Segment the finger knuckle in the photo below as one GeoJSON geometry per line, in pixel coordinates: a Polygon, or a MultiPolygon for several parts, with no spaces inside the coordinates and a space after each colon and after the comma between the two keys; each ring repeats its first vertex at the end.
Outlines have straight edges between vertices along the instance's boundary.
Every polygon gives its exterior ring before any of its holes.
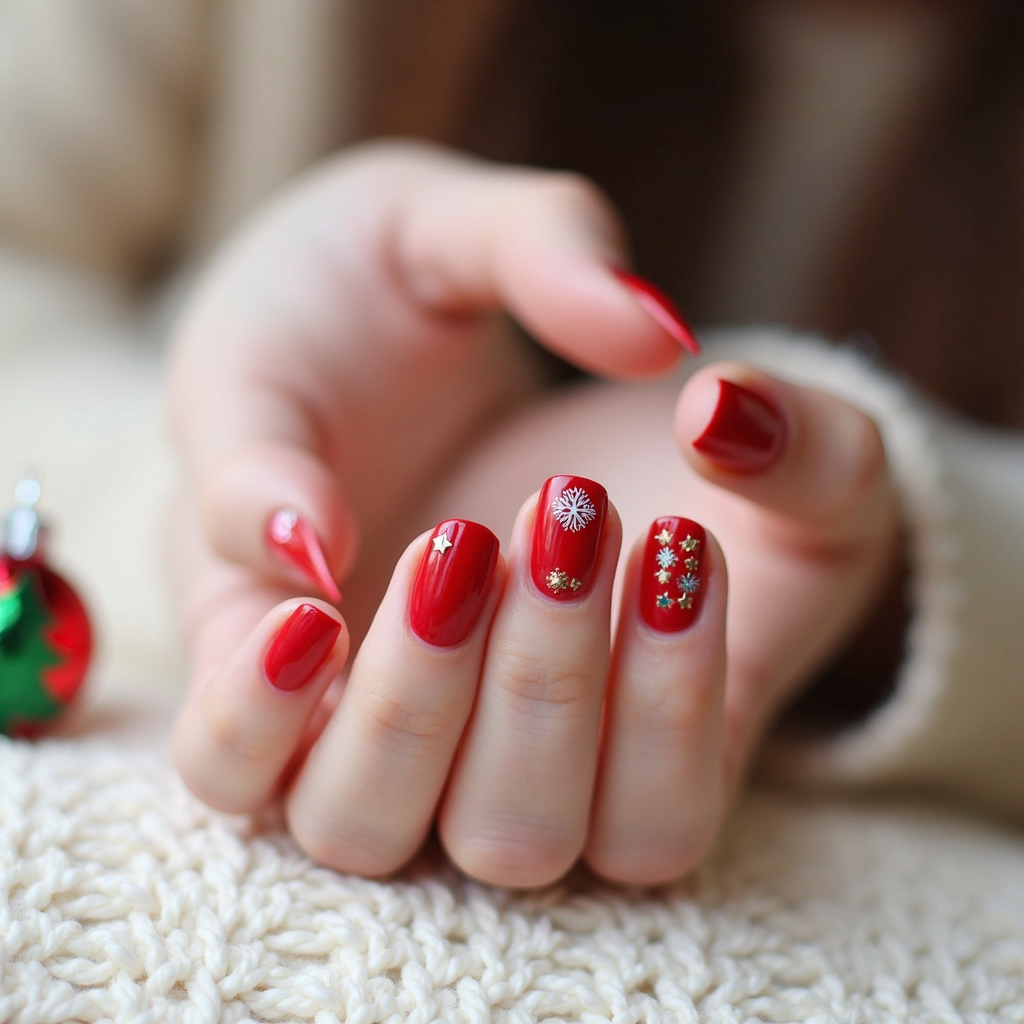
{"type": "Polygon", "coordinates": [[[632,726],[653,743],[667,743],[676,747],[682,738],[696,730],[705,728],[719,710],[723,697],[718,678],[709,673],[698,672],[689,677],[685,675],[678,676],[669,683],[662,682],[657,685],[643,685],[646,681],[632,689],[629,695],[628,710],[632,726]]]}
{"type": "Polygon", "coordinates": [[[405,859],[404,850],[399,849],[394,837],[378,828],[371,821],[351,819],[342,822],[323,816],[313,818],[303,815],[289,814],[289,830],[298,847],[316,863],[340,871],[350,872],[365,877],[379,877],[389,874],[401,866],[405,859]]]}
{"type": "Polygon", "coordinates": [[[587,864],[595,873],[612,882],[625,885],[657,885],[672,882],[691,874],[706,856],[713,834],[711,827],[703,827],[684,833],[647,832],[633,831],[618,836],[612,841],[593,846],[587,850],[585,857],[587,864]]]}
{"type": "Polygon", "coordinates": [[[544,215],[573,215],[588,221],[617,226],[617,218],[611,201],[597,184],[583,174],[567,171],[533,173],[522,180],[519,197],[523,205],[544,215]]]}
{"type": "Polygon", "coordinates": [[[465,874],[484,883],[514,887],[538,887],[550,884],[565,874],[579,858],[582,844],[580,837],[558,823],[517,816],[494,817],[478,826],[472,835],[453,841],[442,833],[451,859],[465,874]]]}
{"type": "Polygon", "coordinates": [[[550,657],[538,657],[536,650],[506,650],[503,660],[500,691],[507,702],[512,703],[532,717],[544,719],[574,719],[587,713],[592,703],[596,682],[584,659],[550,657]]]}
{"type": "Polygon", "coordinates": [[[412,708],[398,696],[383,689],[372,689],[361,703],[364,730],[374,746],[394,752],[408,753],[429,751],[445,740],[452,728],[451,716],[442,708],[412,708]]]}
{"type": "Polygon", "coordinates": [[[271,760],[276,760],[279,755],[281,740],[277,723],[269,721],[261,723],[250,720],[222,702],[209,701],[204,709],[204,727],[211,745],[220,755],[224,755],[240,765],[240,770],[244,770],[245,765],[261,765],[271,760]]]}

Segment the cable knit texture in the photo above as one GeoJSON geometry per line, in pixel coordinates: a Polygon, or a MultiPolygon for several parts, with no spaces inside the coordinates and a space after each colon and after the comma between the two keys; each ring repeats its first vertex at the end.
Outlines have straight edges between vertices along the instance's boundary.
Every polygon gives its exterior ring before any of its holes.
{"type": "Polygon", "coordinates": [[[590,1022],[889,1021],[1024,1021],[1024,864],[1018,843],[992,830],[909,805],[809,805],[766,793],[750,797],[699,876],[671,890],[644,894],[606,889],[579,875],[562,886],[532,894],[511,894],[462,881],[428,857],[402,879],[386,883],[349,878],[311,865],[273,825],[217,815],[187,795],[161,755],[117,748],[97,738],[31,746],[0,740],[0,891],[0,1020],[13,1024],[102,1021],[198,1024],[221,1021],[474,1022],[585,1021],[590,1022]]]}

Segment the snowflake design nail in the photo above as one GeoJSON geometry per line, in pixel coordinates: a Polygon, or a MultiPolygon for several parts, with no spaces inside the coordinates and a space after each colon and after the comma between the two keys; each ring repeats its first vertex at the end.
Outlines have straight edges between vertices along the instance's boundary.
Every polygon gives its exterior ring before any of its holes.
{"type": "Polygon", "coordinates": [[[660,568],[667,570],[674,566],[678,561],[678,557],[669,547],[663,547],[656,554],[655,559],[660,568]]]}
{"type": "Polygon", "coordinates": [[[697,576],[691,573],[688,573],[677,578],[676,583],[678,589],[686,594],[694,594],[700,589],[701,581],[697,576]]]}
{"type": "Polygon", "coordinates": [[[597,516],[597,511],[591,498],[583,488],[579,487],[566,488],[552,503],[551,510],[554,518],[566,531],[577,532],[586,528],[597,516]]]}

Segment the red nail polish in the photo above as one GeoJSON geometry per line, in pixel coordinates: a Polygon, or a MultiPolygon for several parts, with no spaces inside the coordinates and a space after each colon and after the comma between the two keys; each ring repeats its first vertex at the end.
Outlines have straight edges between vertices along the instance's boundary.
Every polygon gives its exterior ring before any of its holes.
{"type": "Polygon", "coordinates": [[[679,632],[689,627],[699,614],[705,588],[706,531],[697,523],[685,518],[667,516],[655,520],[650,529],[642,561],[640,591],[640,610],[643,621],[660,632],[679,632]]]}
{"type": "Polygon", "coordinates": [[[498,556],[499,540],[486,527],[471,521],[455,519],[442,522],[433,531],[419,565],[410,595],[409,620],[413,632],[425,642],[441,647],[453,647],[465,640],[473,629],[485,604],[498,556]]]}
{"type": "Polygon", "coordinates": [[[607,508],[607,493],[600,484],[583,477],[560,475],[546,481],[540,492],[533,534],[531,573],[534,583],[541,592],[558,600],[568,600],[585,595],[589,589],[597,559],[607,508]]]}
{"type": "Polygon", "coordinates": [[[692,331],[686,322],[678,308],[666,294],[649,282],[621,268],[612,268],[615,276],[630,292],[639,305],[677,342],[694,355],[699,355],[702,350],[692,331]]]}
{"type": "Polygon", "coordinates": [[[264,674],[269,683],[278,690],[292,692],[299,690],[312,681],[329,657],[342,628],[339,622],[313,605],[302,604],[292,612],[269,646],[264,661],[264,674]]]}
{"type": "Polygon", "coordinates": [[[730,381],[720,379],[718,400],[710,421],[704,431],[693,443],[694,448],[710,458],[720,468],[740,472],[755,472],[765,469],[775,461],[784,446],[786,434],[786,422],[781,412],[773,402],[748,388],[730,381]]]}
{"type": "Polygon", "coordinates": [[[296,569],[311,583],[316,586],[334,603],[339,603],[342,595],[330,572],[322,545],[311,525],[293,509],[287,508],[276,511],[269,519],[265,531],[265,542],[273,554],[288,565],[296,569]]]}

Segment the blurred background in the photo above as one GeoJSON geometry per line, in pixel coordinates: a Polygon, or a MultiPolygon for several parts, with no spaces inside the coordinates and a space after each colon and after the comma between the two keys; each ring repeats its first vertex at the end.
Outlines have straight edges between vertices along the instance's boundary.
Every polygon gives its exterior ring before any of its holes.
{"type": "Polygon", "coordinates": [[[280,186],[320,158],[363,138],[399,133],[434,140],[491,158],[580,171],[596,179],[624,214],[639,270],[669,290],[695,324],[781,323],[866,347],[935,396],[984,422],[1024,427],[1024,205],[1024,5],[1015,0],[737,0],[731,3],[654,0],[173,0],[0,0],[0,500],[28,470],[44,482],[42,509],[53,521],[53,560],[74,578],[96,611],[104,685],[141,676],[175,686],[183,675],[161,571],[161,513],[174,480],[161,417],[160,366],[175,312],[218,241],[280,186]]]}

